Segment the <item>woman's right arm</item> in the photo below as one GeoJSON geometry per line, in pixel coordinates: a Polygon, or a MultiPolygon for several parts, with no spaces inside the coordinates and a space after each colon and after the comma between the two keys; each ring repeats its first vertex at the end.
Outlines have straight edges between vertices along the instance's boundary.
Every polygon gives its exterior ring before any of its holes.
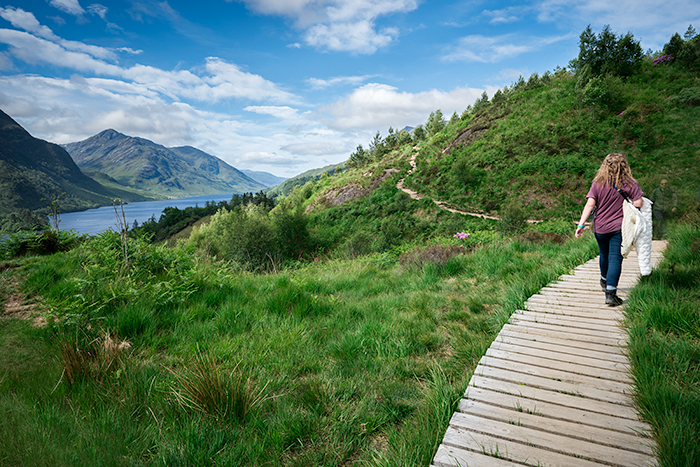
{"type": "Polygon", "coordinates": [[[578,238],[580,237],[583,231],[586,222],[596,204],[595,198],[588,198],[586,205],[585,205],[579,222],[575,233],[575,237],[578,238]]]}

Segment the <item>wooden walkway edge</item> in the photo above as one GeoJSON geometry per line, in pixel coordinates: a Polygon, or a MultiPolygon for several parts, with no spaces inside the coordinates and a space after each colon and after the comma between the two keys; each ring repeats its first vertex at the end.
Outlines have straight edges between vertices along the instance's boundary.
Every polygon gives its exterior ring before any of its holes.
{"type": "MultiPolygon", "coordinates": [[[[633,390],[625,348],[627,335],[620,325],[622,308],[606,306],[599,282],[598,257],[576,268],[573,274],[565,275],[528,299],[525,309],[514,313],[480,361],[433,460],[432,467],[514,467],[523,465],[580,467],[607,466],[657,466],[647,424],[639,419],[630,394],[633,390]]],[[[624,299],[640,277],[636,253],[632,251],[624,262],[618,293],[624,299]]],[[[653,241],[652,262],[656,267],[662,256],[665,241],[653,241]]]]}

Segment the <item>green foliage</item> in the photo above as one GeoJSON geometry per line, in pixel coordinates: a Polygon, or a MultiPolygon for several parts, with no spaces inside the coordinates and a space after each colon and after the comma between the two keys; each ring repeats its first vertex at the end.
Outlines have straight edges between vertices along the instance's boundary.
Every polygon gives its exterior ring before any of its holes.
{"type": "Polygon", "coordinates": [[[217,258],[229,261],[233,261],[248,270],[259,271],[271,269],[280,259],[275,227],[265,211],[252,205],[244,207],[240,206],[231,211],[222,209],[212,216],[209,223],[194,229],[189,241],[193,245],[204,249],[217,258]]]}
{"type": "Polygon", "coordinates": [[[439,109],[431,113],[425,125],[427,136],[431,137],[436,135],[445,128],[445,123],[442,112],[439,109]]]}
{"type": "Polygon", "coordinates": [[[634,40],[633,35],[629,33],[623,36],[617,36],[607,25],[596,37],[589,24],[580,36],[578,58],[571,63],[581,78],[590,78],[610,74],[617,76],[631,76],[636,70],[643,56],[642,50],[639,41],[634,40]]]}
{"type": "Polygon", "coordinates": [[[77,246],[85,238],[72,231],[44,230],[46,231],[19,231],[15,233],[6,235],[6,238],[0,240],[0,259],[9,259],[27,255],[48,255],[60,252],[65,252],[77,246]]]}
{"type": "Polygon", "coordinates": [[[586,106],[595,107],[613,112],[618,112],[625,107],[623,88],[623,84],[620,78],[612,75],[606,75],[602,77],[598,76],[589,79],[582,91],[582,101],[586,106]]]}
{"type": "Polygon", "coordinates": [[[511,202],[506,206],[498,223],[498,229],[503,232],[509,234],[517,233],[523,231],[527,225],[525,213],[521,205],[515,202],[511,202]]]}
{"type": "Polygon", "coordinates": [[[166,207],[157,222],[153,217],[140,225],[132,227],[131,235],[150,239],[153,242],[159,242],[167,239],[177,233],[194,224],[201,219],[214,214],[221,209],[232,209],[238,206],[245,206],[249,204],[260,206],[269,211],[275,205],[274,200],[265,193],[261,191],[254,194],[252,193],[234,194],[229,202],[222,201],[218,203],[207,201],[204,207],[192,206],[181,209],[174,207],[166,207]]]}

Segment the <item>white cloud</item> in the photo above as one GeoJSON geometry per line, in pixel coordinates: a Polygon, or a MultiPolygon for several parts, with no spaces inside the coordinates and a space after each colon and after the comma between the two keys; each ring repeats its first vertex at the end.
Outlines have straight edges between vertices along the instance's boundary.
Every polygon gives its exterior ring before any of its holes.
{"type": "Polygon", "coordinates": [[[498,10],[486,10],[481,13],[486,17],[491,19],[488,21],[492,24],[506,24],[521,21],[530,10],[530,7],[518,6],[513,6],[498,10]]]}
{"type": "Polygon", "coordinates": [[[293,108],[286,106],[248,106],[244,108],[244,110],[260,114],[269,115],[285,120],[298,120],[300,116],[297,110],[293,108]]]}
{"type": "Polygon", "coordinates": [[[88,6],[88,10],[91,14],[99,16],[102,19],[106,21],[106,16],[108,9],[108,8],[100,4],[92,4],[88,6]]]}
{"type": "Polygon", "coordinates": [[[310,85],[310,87],[314,89],[323,89],[334,86],[343,85],[358,85],[375,75],[363,75],[361,76],[344,76],[331,78],[326,80],[317,78],[310,78],[305,81],[310,85]]]}
{"type": "Polygon", "coordinates": [[[418,6],[418,0],[242,0],[250,9],[264,14],[285,16],[291,18],[298,29],[305,30],[304,39],[307,45],[338,51],[349,51],[354,53],[371,54],[393,42],[399,35],[398,29],[387,27],[377,30],[376,23],[380,17],[398,13],[404,13],[415,10],[418,6]]]}
{"type": "Polygon", "coordinates": [[[50,0],[50,4],[56,8],[75,16],[80,16],[86,12],[80,5],[78,0],[50,0]]]}
{"type": "Polygon", "coordinates": [[[349,154],[350,150],[344,145],[325,142],[308,142],[306,143],[299,143],[282,146],[280,149],[284,150],[296,155],[309,156],[319,156],[339,154],[349,154]]]}
{"type": "MultiPolygon", "coordinates": [[[[241,70],[237,65],[226,62],[216,57],[207,58],[202,73],[198,74],[188,70],[166,71],[152,67],[141,65],[125,68],[105,62],[103,58],[111,58],[115,56],[113,50],[72,41],[67,41],[57,38],[57,42],[47,40],[25,32],[7,29],[0,29],[0,42],[9,45],[9,52],[12,56],[28,63],[44,63],[81,72],[120,78],[141,84],[174,100],[180,97],[191,98],[204,102],[217,102],[228,99],[244,99],[256,101],[289,102],[299,102],[296,96],[279,88],[276,84],[258,75],[241,70]]],[[[22,17],[22,23],[37,29],[30,20],[32,18],[22,17]]],[[[18,18],[16,11],[12,11],[13,18],[18,18]]]]}
{"type": "Polygon", "coordinates": [[[19,8],[10,7],[6,8],[0,8],[0,17],[1,17],[11,23],[14,27],[22,29],[30,33],[55,42],[60,39],[55,35],[51,29],[46,26],[40,24],[34,15],[19,8]]]}
{"type": "Polygon", "coordinates": [[[661,48],[675,32],[683,33],[690,24],[700,23],[700,3],[695,0],[670,0],[663,2],[655,0],[620,0],[612,2],[607,0],[543,0],[535,5],[538,15],[538,20],[544,22],[555,22],[559,24],[571,24],[572,20],[581,30],[590,23],[595,31],[600,29],[605,25],[610,25],[612,30],[619,34],[633,33],[636,39],[641,39],[643,47],[661,48]]]}
{"type": "Polygon", "coordinates": [[[445,61],[472,61],[486,63],[494,63],[526,53],[532,52],[540,49],[547,45],[564,40],[571,39],[572,35],[540,38],[535,37],[526,39],[518,38],[511,34],[507,35],[488,37],[480,35],[473,35],[462,37],[449,53],[441,58],[445,61]]]}
{"type": "Polygon", "coordinates": [[[430,113],[439,109],[448,116],[455,112],[460,114],[482,94],[484,89],[462,87],[446,92],[435,89],[418,93],[399,92],[397,88],[384,84],[370,83],[359,88],[349,95],[319,109],[320,119],[333,130],[357,130],[374,131],[391,127],[398,129],[408,126],[414,126],[425,122],[430,113]]]}

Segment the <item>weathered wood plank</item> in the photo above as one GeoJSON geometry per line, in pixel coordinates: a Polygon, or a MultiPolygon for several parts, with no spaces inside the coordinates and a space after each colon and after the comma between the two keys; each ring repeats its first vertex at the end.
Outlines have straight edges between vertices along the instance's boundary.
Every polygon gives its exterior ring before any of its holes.
{"type": "MultiPolygon", "coordinates": [[[[584,356],[579,354],[561,353],[555,353],[550,349],[544,349],[540,347],[531,347],[520,345],[494,341],[486,355],[497,356],[496,351],[506,352],[511,355],[522,355],[523,357],[540,358],[543,362],[542,366],[550,365],[554,368],[564,370],[565,368],[560,364],[574,364],[583,366],[594,369],[599,369],[615,373],[613,378],[631,385],[632,381],[629,372],[629,365],[625,363],[603,360],[593,357],[584,356]]],[[[589,370],[590,371],[582,374],[591,374],[593,371],[589,370]]]]}
{"type": "Polygon", "coordinates": [[[522,467],[522,464],[512,462],[481,453],[442,444],[438,449],[433,461],[434,467],[522,467]]]}
{"type": "Polygon", "coordinates": [[[587,335],[579,333],[565,332],[558,328],[551,326],[538,326],[534,325],[530,326],[516,326],[505,323],[504,329],[523,333],[527,333],[535,335],[544,335],[572,341],[577,341],[610,346],[611,347],[622,347],[626,346],[626,339],[621,337],[616,339],[614,338],[587,335]]]}
{"type": "MultiPolygon", "coordinates": [[[[539,399],[532,399],[525,396],[528,395],[538,397],[532,390],[529,394],[517,395],[505,393],[471,385],[468,389],[464,399],[460,399],[460,408],[465,401],[477,401],[515,411],[539,415],[551,418],[621,433],[634,439],[638,439],[638,434],[651,432],[649,426],[643,422],[611,415],[606,409],[618,410],[620,406],[594,401],[587,401],[585,405],[581,404],[580,398],[572,402],[578,405],[572,407],[539,399]]],[[[633,409],[628,409],[627,414],[637,417],[633,409]]]]}
{"type": "Polygon", "coordinates": [[[598,343],[587,340],[581,340],[577,338],[570,338],[560,335],[551,335],[551,333],[545,333],[534,330],[530,330],[513,326],[504,326],[499,335],[512,336],[527,340],[551,343],[574,348],[588,349],[603,353],[608,353],[612,355],[625,355],[627,348],[623,345],[611,345],[608,343],[598,343]]]}
{"type": "Polygon", "coordinates": [[[509,423],[491,420],[460,413],[456,413],[451,420],[444,442],[455,446],[477,448],[481,446],[485,447],[487,453],[496,451],[503,454],[507,459],[522,462],[533,456],[533,450],[522,448],[536,447],[542,450],[538,455],[538,461],[546,464],[567,465],[581,465],[574,463],[582,458],[596,462],[617,465],[654,465],[654,458],[648,455],[571,438],[509,423]],[[477,434],[496,437],[497,441],[493,445],[488,445],[483,441],[479,442],[473,437],[477,434]],[[542,458],[549,452],[558,453],[562,455],[570,456],[570,459],[546,459],[542,458]],[[512,441],[508,444],[505,440],[512,441]]]}
{"type": "Polygon", "coordinates": [[[515,355],[506,355],[502,352],[491,350],[480,360],[479,366],[494,368],[523,374],[528,376],[522,378],[520,382],[524,384],[529,384],[528,377],[537,377],[578,386],[580,388],[585,387],[614,392],[627,395],[631,392],[628,383],[606,378],[611,372],[601,371],[600,373],[606,376],[592,376],[577,372],[584,371],[590,367],[562,364],[563,370],[537,365],[531,361],[539,363],[542,359],[528,358],[515,359],[515,355]],[[576,372],[569,370],[573,368],[576,372]]]}
{"type": "Polygon", "coordinates": [[[533,411],[529,411],[519,406],[520,410],[492,405],[473,399],[462,399],[459,405],[458,412],[478,417],[491,419],[524,427],[531,428],[550,433],[562,435],[572,438],[648,455],[654,454],[652,448],[648,445],[649,441],[636,435],[630,434],[589,425],[585,425],[562,419],[549,417],[547,412],[543,411],[542,407],[533,411]]]}
{"type": "Polygon", "coordinates": [[[640,424],[636,410],[632,405],[583,398],[575,394],[541,389],[537,387],[525,385],[518,382],[492,378],[475,374],[471,379],[464,398],[468,398],[472,388],[484,389],[529,399],[576,409],[583,408],[593,413],[608,415],[627,420],[618,428],[624,430],[624,426],[636,427],[640,424]]]}
{"type": "MultiPolygon", "coordinates": [[[[585,384],[580,382],[560,381],[544,376],[530,374],[491,366],[486,366],[479,364],[475,371],[476,375],[483,376],[488,378],[501,380],[532,387],[534,388],[578,396],[582,398],[586,398],[623,405],[631,405],[631,400],[626,394],[615,391],[612,391],[607,388],[594,386],[592,381],[585,384]]],[[[581,400],[580,404],[585,403],[581,400]]]]}
{"type": "MultiPolygon", "coordinates": [[[[501,332],[492,345],[511,345],[519,348],[523,351],[537,350],[551,356],[550,358],[559,358],[564,359],[570,356],[576,356],[595,359],[604,362],[608,362],[628,368],[628,361],[627,356],[620,352],[612,353],[608,351],[602,351],[583,345],[577,347],[568,345],[567,342],[560,339],[549,339],[545,337],[537,339],[532,339],[513,333],[501,332]]],[[[609,350],[608,345],[605,350],[609,350]]]]}

